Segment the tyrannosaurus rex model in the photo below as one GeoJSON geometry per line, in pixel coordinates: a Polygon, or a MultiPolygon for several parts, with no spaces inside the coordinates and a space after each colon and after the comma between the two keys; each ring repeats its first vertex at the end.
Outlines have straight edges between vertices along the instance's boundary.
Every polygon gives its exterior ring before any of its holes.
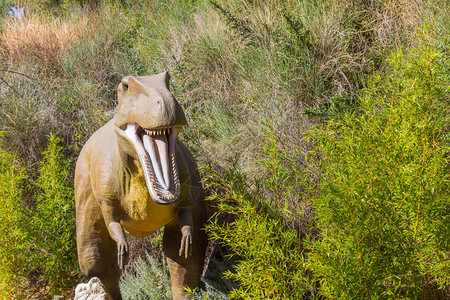
{"type": "Polygon", "coordinates": [[[195,288],[199,284],[207,241],[205,233],[201,229],[206,217],[201,184],[195,161],[186,146],[178,140],[177,135],[186,123],[184,112],[169,90],[169,76],[166,72],[154,76],[124,77],[118,88],[118,111],[114,118],[94,133],[84,146],[77,161],[75,176],[76,226],[78,258],[82,273],[88,277],[99,277],[109,293],[115,299],[121,299],[118,283],[128,255],[128,247],[124,230],[136,237],[145,237],[164,226],[163,248],[168,262],[172,284],[173,299],[182,299],[189,296],[183,295],[183,287],[195,288]]]}

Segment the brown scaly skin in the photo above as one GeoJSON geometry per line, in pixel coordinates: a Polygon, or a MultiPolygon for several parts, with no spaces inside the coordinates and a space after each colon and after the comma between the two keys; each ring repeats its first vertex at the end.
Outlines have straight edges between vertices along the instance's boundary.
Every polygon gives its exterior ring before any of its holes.
{"type": "Polygon", "coordinates": [[[187,122],[180,106],[170,93],[168,85],[169,77],[166,72],[157,75],[137,77],[125,77],[118,88],[119,107],[115,118],[95,132],[83,147],[77,162],[75,177],[76,227],[78,259],[82,273],[88,277],[99,277],[109,293],[115,299],[121,299],[118,283],[128,255],[128,245],[125,237],[124,230],[137,237],[147,236],[164,226],[163,246],[169,267],[172,283],[173,299],[189,299],[189,296],[183,294],[183,285],[193,289],[199,284],[207,241],[206,235],[201,228],[206,220],[206,213],[204,205],[204,195],[195,161],[187,148],[176,138],[176,132],[187,122]],[[160,177],[155,176],[156,169],[162,170],[160,177]],[[163,129],[167,129],[171,133],[164,135],[163,129]],[[158,159],[151,158],[149,153],[153,153],[158,159]],[[156,151],[150,151],[151,147],[156,147],[156,151]],[[169,160],[162,162],[167,155],[169,160]]]}

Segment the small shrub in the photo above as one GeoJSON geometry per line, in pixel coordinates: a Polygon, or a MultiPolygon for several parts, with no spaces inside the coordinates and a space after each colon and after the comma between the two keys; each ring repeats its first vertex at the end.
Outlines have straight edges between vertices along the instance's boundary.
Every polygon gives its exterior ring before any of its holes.
{"type": "Polygon", "coordinates": [[[63,158],[62,147],[58,145],[62,140],[50,134],[48,148],[43,152],[44,156],[40,163],[39,177],[34,187],[26,186],[26,174],[23,167],[19,165],[15,157],[5,152],[0,149],[0,185],[0,228],[5,234],[0,235],[0,296],[6,298],[23,296],[25,285],[30,286],[31,277],[39,277],[49,284],[49,293],[61,292],[72,286],[78,276],[78,269],[75,239],[75,214],[73,196],[73,188],[68,176],[70,172],[71,161],[63,158]],[[34,190],[35,203],[28,206],[24,203],[26,198],[31,196],[34,190]]]}
{"type": "MultiPolygon", "coordinates": [[[[171,282],[169,271],[165,257],[159,260],[147,253],[146,256],[146,260],[139,256],[134,262],[133,268],[135,276],[131,273],[123,275],[119,283],[121,294],[124,300],[146,300],[155,299],[164,300],[172,299],[171,282]]],[[[228,299],[225,293],[215,287],[219,282],[204,281],[204,287],[200,287],[193,290],[186,288],[186,293],[194,295],[194,299],[228,299]]]]}
{"type": "Polygon", "coordinates": [[[130,299],[131,300],[137,299],[141,300],[150,299],[161,299],[159,300],[171,299],[171,282],[168,267],[165,259],[159,260],[147,254],[146,256],[148,263],[140,256],[134,263],[134,269],[136,273],[136,276],[129,274],[122,276],[119,284],[122,296],[124,300],[130,299]]]}
{"type": "Polygon", "coordinates": [[[50,135],[47,149],[43,153],[43,158],[40,163],[39,174],[36,184],[36,205],[33,210],[32,215],[33,226],[30,232],[34,235],[35,251],[35,258],[39,263],[39,267],[43,279],[47,281],[50,287],[50,294],[71,287],[77,277],[78,269],[75,235],[75,212],[73,186],[69,177],[71,166],[71,159],[65,159],[62,152],[63,148],[59,144],[62,140],[53,135],[50,135]]]}
{"type": "Polygon", "coordinates": [[[23,288],[26,277],[30,270],[29,242],[30,234],[27,230],[30,224],[30,220],[27,216],[27,212],[23,203],[24,196],[23,187],[27,176],[23,166],[21,166],[16,157],[2,150],[0,141],[0,232],[3,232],[0,236],[0,298],[5,299],[17,297],[21,296],[21,288],[23,288]]]}

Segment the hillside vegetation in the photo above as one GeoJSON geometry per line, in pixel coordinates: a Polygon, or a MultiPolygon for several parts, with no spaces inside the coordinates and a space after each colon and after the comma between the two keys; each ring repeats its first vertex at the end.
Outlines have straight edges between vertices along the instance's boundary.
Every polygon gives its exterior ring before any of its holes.
{"type": "Polygon", "coordinates": [[[168,69],[171,74],[171,90],[184,109],[189,125],[180,136],[199,162],[213,213],[207,228],[210,238],[218,240],[239,257],[235,266],[223,275],[240,283],[228,296],[239,299],[442,299],[450,298],[450,195],[449,191],[450,109],[450,3],[445,0],[227,0],[120,0],[39,0],[7,1],[0,2],[0,258],[0,299],[44,297],[70,292],[81,278],[76,261],[73,174],[77,155],[90,135],[115,115],[117,85],[124,76],[156,74],[168,69]],[[6,16],[11,4],[25,9],[21,18],[6,16]]]}

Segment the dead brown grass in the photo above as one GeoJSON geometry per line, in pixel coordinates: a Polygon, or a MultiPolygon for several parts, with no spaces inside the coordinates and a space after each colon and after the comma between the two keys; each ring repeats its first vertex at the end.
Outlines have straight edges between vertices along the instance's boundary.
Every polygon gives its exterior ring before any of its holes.
{"type": "Polygon", "coordinates": [[[0,43],[3,54],[7,61],[17,63],[23,61],[31,62],[42,67],[41,69],[51,73],[57,72],[60,68],[60,58],[66,53],[75,45],[89,32],[92,22],[88,16],[84,15],[75,22],[49,17],[35,15],[31,15],[22,20],[13,19],[7,21],[0,36],[0,43]]]}
{"type": "Polygon", "coordinates": [[[350,0],[332,1],[332,5],[320,7],[320,17],[313,17],[311,23],[306,22],[312,33],[318,54],[321,58],[318,78],[328,83],[333,87],[334,92],[340,94],[346,93],[354,94],[360,87],[355,78],[363,79],[362,74],[370,74],[370,70],[378,68],[374,64],[377,59],[382,60],[385,53],[393,51],[396,46],[401,44],[407,47],[414,46],[416,29],[421,27],[425,6],[423,0],[394,0],[357,2],[350,0]]]}

